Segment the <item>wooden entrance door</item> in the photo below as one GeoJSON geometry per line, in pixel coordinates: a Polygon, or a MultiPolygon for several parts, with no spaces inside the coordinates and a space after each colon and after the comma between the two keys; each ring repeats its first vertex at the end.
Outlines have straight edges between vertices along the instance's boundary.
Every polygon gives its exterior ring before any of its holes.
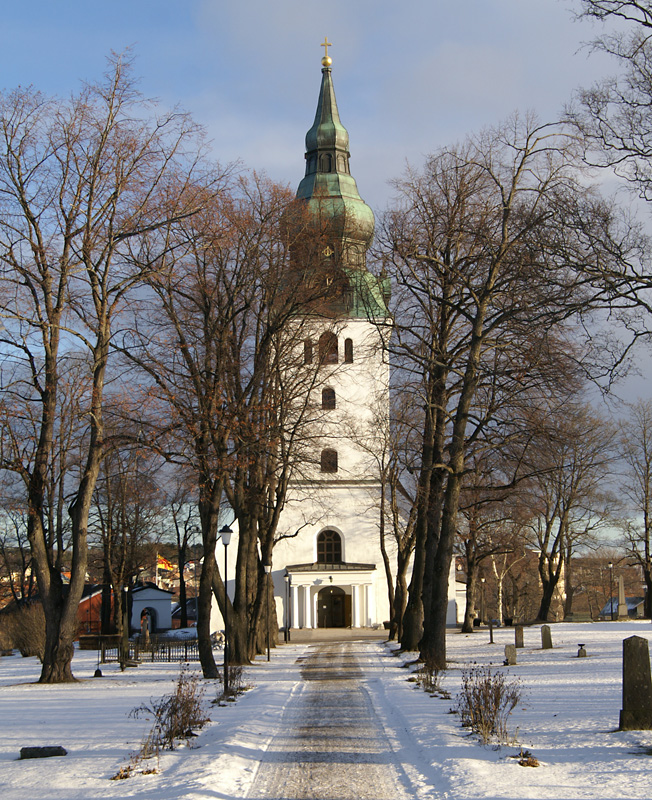
{"type": "Polygon", "coordinates": [[[346,596],[344,590],[339,587],[334,587],[330,586],[320,590],[318,594],[318,628],[337,628],[346,626],[345,600],[346,596]]]}

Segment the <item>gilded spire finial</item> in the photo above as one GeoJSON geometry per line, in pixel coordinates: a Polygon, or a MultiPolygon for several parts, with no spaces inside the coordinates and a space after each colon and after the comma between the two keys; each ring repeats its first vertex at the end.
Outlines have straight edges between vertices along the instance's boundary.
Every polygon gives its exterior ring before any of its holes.
{"type": "Polygon", "coordinates": [[[332,63],[332,58],[328,54],[328,47],[333,45],[328,41],[326,36],[324,42],[319,45],[325,48],[325,54],[321,61],[322,65],[325,67],[330,67],[332,63]]]}

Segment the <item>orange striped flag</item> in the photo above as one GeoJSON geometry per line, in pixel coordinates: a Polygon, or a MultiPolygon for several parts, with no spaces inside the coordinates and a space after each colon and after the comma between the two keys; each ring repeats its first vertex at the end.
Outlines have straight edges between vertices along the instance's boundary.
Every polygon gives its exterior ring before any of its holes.
{"type": "Polygon", "coordinates": [[[157,568],[161,568],[168,571],[172,571],[175,570],[175,566],[169,561],[161,555],[157,554],[157,568]]]}

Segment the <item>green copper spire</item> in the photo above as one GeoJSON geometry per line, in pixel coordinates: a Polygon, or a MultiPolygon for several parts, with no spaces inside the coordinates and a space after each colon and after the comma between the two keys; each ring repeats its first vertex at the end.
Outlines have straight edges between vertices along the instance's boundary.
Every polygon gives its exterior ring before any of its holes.
{"type": "Polygon", "coordinates": [[[296,199],[306,202],[311,215],[316,223],[317,236],[328,241],[321,247],[319,271],[324,271],[333,287],[331,306],[333,312],[354,317],[386,317],[388,313],[386,304],[389,288],[366,270],[366,253],[373,237],[375,224],[373,211],[361,198],[349,168],[349,134],[340,119],[333,85],[331,68],[332,60],[328,55],[329,42],[325,39],[323,46],[327,49],[322,62],[322,80],[315,118],[312,126],[306,135],[306,172],[297,190],[296,199]]]}
{"type": "Polygon", "coordinates": [[[374,230],[374,214],[361,198],[349,168],[349,135],[340,120],[332,78],[331,59],[327,54],[322,60],[322,81],[314,122],[306,136],[306,173],[297,190],[297,198],[306,200],[316,213],[327,215],[344,223],[343,234],[350,251],[349,266],[365,267],[364,254],[372,239],[374,230]]]}

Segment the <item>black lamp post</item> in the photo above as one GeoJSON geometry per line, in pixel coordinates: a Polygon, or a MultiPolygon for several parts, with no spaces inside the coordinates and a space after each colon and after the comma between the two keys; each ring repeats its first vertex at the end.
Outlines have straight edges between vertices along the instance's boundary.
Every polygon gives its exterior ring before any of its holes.
{"type": "Polygon", "coordinates": [[[608,565],[610,572],[610,617],[612,622],[614,619],[613,596],[613,566],[614,566],[611,560],[608,565]]]}
{"type": "Polygon", "coordinates": [[[122,670],[124,670],[129,656],[129,641],[130,627],[128,601],[129,595],[129,586],[122,586],[122,602],[123,624],[123,630],[121,650],[122,654],[120,664],[122,670]]]}
{"type": "Polygon", "coordinates": [[[285,617],[284,636],[284,640],[286,643],[290,641],[290,622],[291,618],[290,599],[290,575],[286,572],[284,576],[284,580],[286,585],[286,602],[285,617]]]}
{"type": "Polygon", "coordinates": [[[269,584],[271,572],[271,564],[265,564],[264,569],[266,576],[265,586],[266,598],[266,614],[267,622],[266,626],[267,630],[266,634],[267,660],[270,661],[270,586],[269,584]]]}
{"type": "Polygon", "coordinates": [[[232,530],[225,524],[219,532],[224,548],[224,559],[225,563],[224,574],[225,602],[224,603],[224,623],[225,627],[224,636],[224,675],[223,679],[224,687],[224,695],[228,696],[229,686],[228,663],[229,663],[228,646],[228,603],[229,601],[227,589],[228,567],[228,546],[231,540],[232,530]]]}
{"type": "Polygon", "coordinates": [[[481,610],[480,615],[481,621],[484,625],[485,619],[485,584],[486,580],[483,576],[481,579],[481,610]]]}

